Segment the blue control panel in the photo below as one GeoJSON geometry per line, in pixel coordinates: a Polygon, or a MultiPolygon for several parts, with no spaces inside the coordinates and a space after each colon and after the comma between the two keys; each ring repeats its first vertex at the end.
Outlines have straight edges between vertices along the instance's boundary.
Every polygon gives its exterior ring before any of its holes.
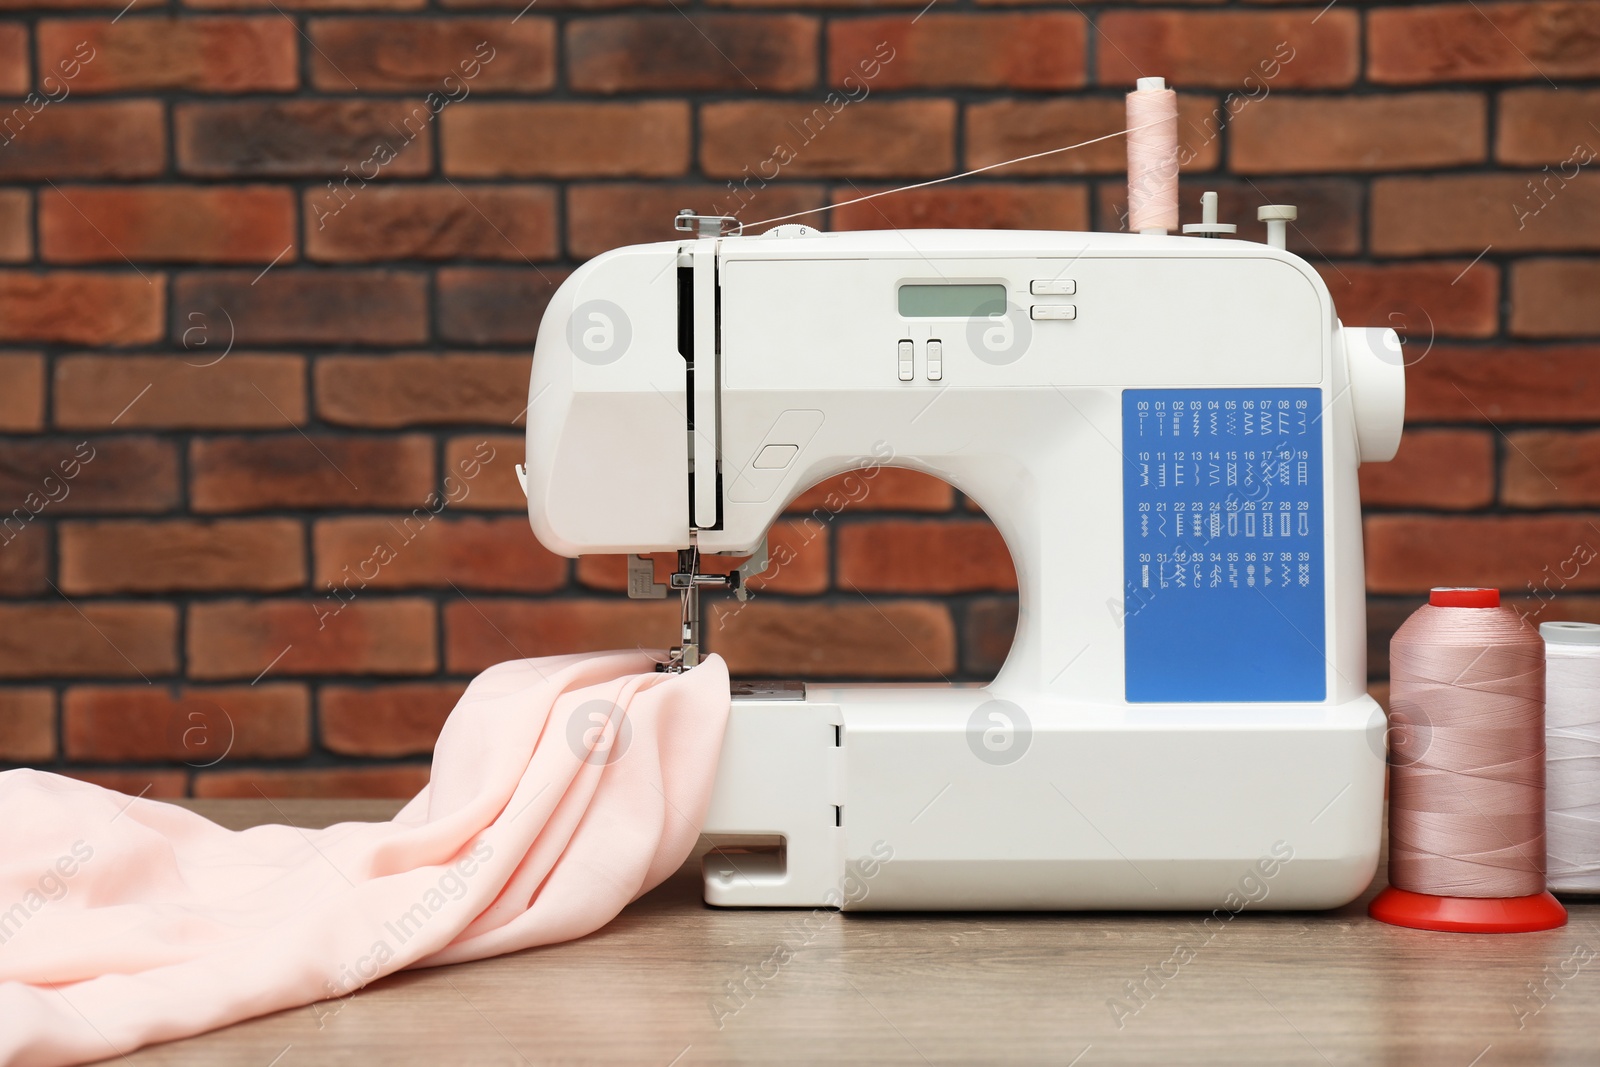
{"type": "Polygon", "coordinates": [[[1129,389],[1123,392],[1124,528],[1126,698],[1131,702],[1320,701],[1326,696],[1324,585],[1322,394],[1317,388],[1129,389]]]}

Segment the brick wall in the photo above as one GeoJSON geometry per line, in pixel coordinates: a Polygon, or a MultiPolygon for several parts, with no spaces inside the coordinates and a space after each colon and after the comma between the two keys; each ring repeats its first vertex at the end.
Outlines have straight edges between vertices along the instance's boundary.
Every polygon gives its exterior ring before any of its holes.
{"type": "MultiPolygon", "coordinates": [[[[545,299],[576,262],[620,243],[662,238],[676,208],[733,210],[751,222],[1108,133],[1121,128],[1121,94],[1138,74],[1164,74],[1182,90],[1186,204],[1211,187],[1248,237],[1260,202],[1301,206],[1291,244],[1322,270],[1346,322],[1404,327],[1412,347],[1408,432],[1397,462],[1364,470],[1374,675],[1381,693],[1387,637],[1431,584],[1496,583],[1549,617],[1600,618],[1600,343],[1600,9],[1595,3],[1294,4],[780,0],[189,0],[0,0],[0,512],[0,761],[53,768],[150,795],[407,794],[421,783],[437,726],[471,675],[507,657],[672,641],[674,605],[625,600],[621,560],[552,558],[530,537],[514,480],[530,350],[545,299]],[[774,154],[821,104],[830,116],[787,160],[774,154]]],[[[1010,644],[1015,577],[995,531],[947,485],[891,470],[824,528],[786,521],[774,533],[794,556],[713,643],[743,673],[932,679],[989,677],[1010,644]]],[[[954,184],[839,210],[827,226],[1119,227],[1124,148],[1117,140],[954,184]]]]}

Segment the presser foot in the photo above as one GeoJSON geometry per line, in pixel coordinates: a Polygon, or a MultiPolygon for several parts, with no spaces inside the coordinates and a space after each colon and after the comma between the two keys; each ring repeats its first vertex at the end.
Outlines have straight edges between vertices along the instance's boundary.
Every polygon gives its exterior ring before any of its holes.
{"type": "Polygon", "coordinates": [[[769,560],[767,543],[764,537],[756,552],[740,566],[728,574],[710,574],[699,571],[700,554],[697,547],[678,550],[676,568],[666,584],[654,582],[653,562],[648,556],[628,555],[628,594],[630,598],[663,599],[669,588],[679,590],[681,598],[680,644],[670,650],[666,661],[657,665],[658,672],[679,673],[698,665],[701,659],[700,641],[701,617],[699,594],[704,586],[730,589],[740,601],[747,600],[751,594],[748,585],[750,577],[766,570],[769,560]]]}

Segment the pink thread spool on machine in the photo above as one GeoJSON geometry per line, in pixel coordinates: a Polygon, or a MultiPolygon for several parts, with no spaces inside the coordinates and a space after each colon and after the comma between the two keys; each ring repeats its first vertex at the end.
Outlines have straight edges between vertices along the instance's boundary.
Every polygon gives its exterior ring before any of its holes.
{"type": "Polygon", "coordinates": [[[1544,682],[1544,641],[1518,614],[1501,606],[1497,589],[1435,587],[1429,600],[1398,629],[1391,642],[1391,701],[1389,886],[1372,901],[1368,914],[1384,923],[1421,929],[1463,932],[1519,932],[1550,929],[1566,924],[1566,910],[1546,889],[1544,682]]]}

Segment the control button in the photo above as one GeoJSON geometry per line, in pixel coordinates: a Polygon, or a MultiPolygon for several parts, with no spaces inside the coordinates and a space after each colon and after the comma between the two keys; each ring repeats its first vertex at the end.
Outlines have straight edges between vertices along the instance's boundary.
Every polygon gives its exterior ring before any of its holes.
{"type": "Polygon", "coordinates": [[[789,465],[799,450],[799,446],[792,444],[770,444],[764,447],[753,462],[753,467],[757,469],[783,469],[789,465]]]}
{"type": "Polygon", "coordinates": [[[1057,279],[1055,280],[1035,280],[1031,282],[1030,292],[1034,295],[1075,295],[1076,289],[1075,279],[1057,279]]]}
{"type": "Polygon", "coordinates": [[[910,340],[900,340],[898,344],[898,355],[899,381],[911,381],[914,375],[914,343],[910,340]]]}
{"type": "Polygon", "coordinates": [[[1076,316],[1076,305],[1067,305],[1033,305],[1030,310],[1031,318],[1035,320],[1073,320],[1076,316]]]}
{"type": "Polygon", "coordinates": [[[938,381],[942,379],[942,341],[936,339],[928,341],[927,350],[927,376],[929,380],[938,381]]]}

